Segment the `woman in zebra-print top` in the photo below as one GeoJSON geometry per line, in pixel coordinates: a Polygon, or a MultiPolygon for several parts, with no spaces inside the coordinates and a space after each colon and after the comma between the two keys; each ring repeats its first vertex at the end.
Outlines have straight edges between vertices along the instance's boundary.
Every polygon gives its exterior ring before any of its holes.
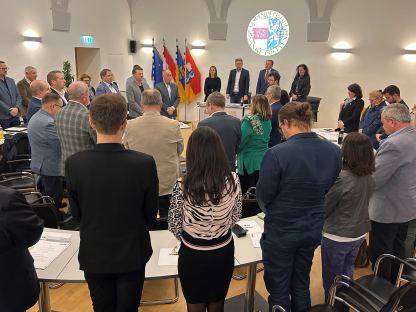
{"type": "Polygon", "coordinates": [[[207,308],[211,311],[223,311],[224,302],[234,267],[234,245],[231,230],[232,226],[240,219],[242,202],[240,184],[237,175],[231,171],[221,140],[213,129],[206,127],[200,127],[193,132],[189,140],[187,150],[187,173],[183,180],[178,180],[173,191],[168,217],[169,229],[182,243],[179,251],[178,270],[183,292],[187,302],[188,311],[200,311],[207,308]]]}

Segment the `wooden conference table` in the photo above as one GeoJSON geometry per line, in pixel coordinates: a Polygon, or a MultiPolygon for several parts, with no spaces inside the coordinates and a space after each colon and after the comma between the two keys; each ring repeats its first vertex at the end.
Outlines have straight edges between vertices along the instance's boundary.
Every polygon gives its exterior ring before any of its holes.
{"type": "MultiPolygon", "coordinates": [[[[71,233],[70,244],[45,270],[37,269],[36,271],[40,282],[41,288],[39,299],[39,312],[51,312],[48,284],[48,282],[77,283],[85,283],[85,278],[83,272],[79,270],[78,254],[79,246],[79,232],[53,229],[44,229],[48,231],[66,233],[71,233]]],[[[269,311],[267,303],[259,294],[255,292],[256,278],[256,264],[262,261],[262,257],[261,248],[255,248],[249,235],[239,238],[233,235],[235,247],[235,267],[248,266],[247,282],[245,294],[240,295],[226,300],[226,311],[240,311],[251,312],[255,310],[269,311]]],[[[153,254],[146,266],[145,276],[145,280],[173,278],[178,276],[177,265],[158,265],[159,254],[160,248],[172,248],[178,245],[178,241],[169,230],[163,230],[159,231],[151,231],[150,233],[153,250],[153,254]]],[[[254,220],[263,230],[263,221],[257,217],[251,217],[242,220],[254,220]]]]}

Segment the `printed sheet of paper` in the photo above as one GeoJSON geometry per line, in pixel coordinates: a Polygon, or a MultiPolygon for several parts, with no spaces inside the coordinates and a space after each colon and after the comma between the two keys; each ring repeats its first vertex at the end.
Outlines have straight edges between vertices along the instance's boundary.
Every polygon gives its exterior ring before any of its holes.
{"type": "Polygon", "coordinates": [[[178,258],[177,249],[176,247],[174,252],[173,248],[161,248],[159,254],[158,265],[161,266],[176,266],[178,262],[178,258]]]}
{"type": "Polygon", "coordinates": [[[262,233],[263,231],[259,225],[258,225],[256,221],[251,220],[247,221],[245,221],[239,220],[241,221],[237,222],[238,224],[248,231],[248,233],[251,233],[258,232],[262,233]]]}
{"type": "Polygon", "coordinates": [[[72,235],[71,233],[66,233],[47,231],[45,231],[42,233],[41,240],[47,240],[61,242],[69,242],[72,235]]]}
{"type": "Polygon", "coordinates": [[[34,260],[34,265],[36,269],[40,269],[44,270],[71,244],[68,242],[51,241],[49,240],[42,239],[31,248],[29,250],[34,260]]]}
{"type": "Polygon", "coordinates": [[[261,232],[255,232],[253,233],[249,233],[249,235],[252,241],[253,245],[253,247],[258,248],[262,247],[260,245],[260,241],[262,234],[261,232]]]}

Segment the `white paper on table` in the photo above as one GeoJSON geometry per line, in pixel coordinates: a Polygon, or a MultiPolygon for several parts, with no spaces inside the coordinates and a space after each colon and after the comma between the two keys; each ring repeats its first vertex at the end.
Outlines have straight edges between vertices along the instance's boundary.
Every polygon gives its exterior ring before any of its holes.
{"type": "Polygon", "coordinates": [[[262,234],[261,232],[252,232],[254,233],[250,233],[249,235],[252,241],[253,245],[254,248],[258,248],[262,247],[260,245],[260,241],[262,234]]]}
{"type": "Polygon", "coordinates": [[[25,127],[10,127],[4,130],[7,132],[7,131],[14,132],[21,132],[27,130],[27,128],[25,127]]]}
{"type": "Polygon", "coordinates": [[[36,269],[40,269],[45,270],[52,262],[54,260],[71,244],[68,242],[63,242],[53,241],[42,239],[31,248],[29,250],[34,260],[34,265],[36,269]]]}
{"type": "Polygon", "coordinates": [[[173,248],[161,248],[159,254],[158,265],[161,266],[176,266],[178,262],[178,255],[176,254],[172,254],[172,252],[173,248]]]}
{"type": "Polygon", "coordinates": [[[262,233],[263,231],[259,225],[258,225],[256,221],[250,220],[246,221],[239,220],[241,221],[237,222],[238,224],[248,231],[249,235],[251,233],[258,232],[262,233]]]}
{"type": "Polygon", "coordinates": [[[46,240],[60,242],[69,242],[72,235],[71,233],[64,233],[48,231],[45,231],[42,233],[41,240],[46,240]]]}
{"type": "Polygon", "coordinates": [[[182,122],[179,122],[180,126],[180,129],[186,129],[190,128],[190,126],[182,122]]]}

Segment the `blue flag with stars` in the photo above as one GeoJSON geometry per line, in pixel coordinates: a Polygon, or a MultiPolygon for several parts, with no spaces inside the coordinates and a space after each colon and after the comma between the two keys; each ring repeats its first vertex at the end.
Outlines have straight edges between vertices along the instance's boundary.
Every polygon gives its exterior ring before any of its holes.
{"type": "Polygon", "coordinates": [[[158,83],[163,81],[162,75],[163,69],[163,60],[160,54],[157,50],[156,47],[153,47],[153,54],[152,73],[152,79],[155,85],[158,83]]]}

